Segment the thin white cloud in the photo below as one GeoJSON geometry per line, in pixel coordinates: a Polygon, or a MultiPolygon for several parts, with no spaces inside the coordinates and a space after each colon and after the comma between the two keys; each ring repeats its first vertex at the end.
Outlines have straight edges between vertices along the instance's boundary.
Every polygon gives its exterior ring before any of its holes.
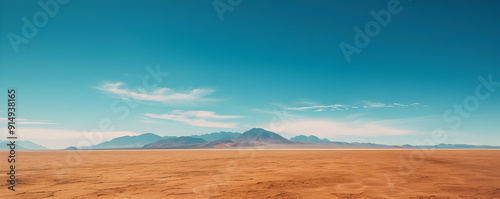
{"type": "Polygon", "coordinates": [[[368,107],[375,108],[380,108],[395,107],[394,105],[390,104],[382,103],[378,102],[364,101],[364,102],[368,107]]]}
{"type": "Polygon", "coordinates": [[[406,105],[406,104],[397,103],[393,103],[391,104],[378,102],[366,101],[362,101],[362,105],[357,104],[353,105],[345,104],[321,105],[314,105],[295,107],[287,107],[286,110],[299,111],[307,111],[307,110],[316,112],[327,111],[343,111],[353,109],[359,109],[380,108],[395,108],[412,107],[416,108],[417,107],[428,107],[427,105],[423,105],[420,103],[414,103],[406,105]]]}
{"type": "Polygon", "coordinates": [[[290,107],[286,109],[289,110],[306,110],[323,111],[327,111],[327,110],[331,111],[344,110],[348,110],[350,107],[350,105],[336,104],[332,105],[320,105],[301,107],[290,107]]]}
{"type": "Polygon", "coordinates": [[[207,111],[187,111],[175,110],[171,113],[182,115],[194,117],[203,118],[223,119],[230,119],[237,118],[241,118],[244,116],[240,116],[222,115],[216,115],[216,113],[215,112],[207,111]]]}
{"type": "Polygon", "coordinates": [[[330,137],[347,135],[364,136],[373,136],[396,135],[405,135],[413,133],[411,130],[396,128],[383,123],[380,123],[376,121],[361,121],[345,122],[337,121],[330,119],[299,119],[297,120],[290,120],[288,124],[284,125],[284,126],[281,132],[293,134],[298,135],[315,135],[321,137],[330,137]]]}
{"type": "Polygon", "coordinates": [[[208,89],[194,89],[184,92],[178,92],[171,89],[163,87],[157,88],[151,91],[146,91],[145,89],[141,88],[134,90],[130,90],[124,87],[123,89],[124,83],[120,82],[114,83],[106,83],[97,89],[102,90],[112,94],[119,98],[126,99],[131,99],[135,101],[149,101],[166,103],[189,104],[198,103],[203,102],[214,101],[214,99],[206,98],[206,96],[214,92],[216,90],[208,89]]]}
{"type": "MultiPolygon", "coordinates": [[[[51,120],[40,120],[30,119],[16,118],[15,120],[17,124],[27,125],[28,124],[59,124],[55,121],[51,120]]],[[[0,124],[7,124],[9,122],[8,118],[0,118],[0,124]]]]}
{"type": "Polygon", "coordinates": [[[261,113],[270,114],[274,114],[278,112],[277,110],[271,110],[256,108],[251,109],[252,111],[261,113]]]}
{"type": "Polygon", "coordinates": [[[223,122],[215,121],[210,121],[207,119],[230,119],[241,118],[244,116],[224,115],[218,115],[214,112],[208,111],[191,111],[175,110],[168,114],[157,114],[145,113],[144,115],[148,117],[161,119],[177,121],[185,123],[192,126],[208,127],[229,128],[236,128],[236,123],[223,122]]]}
{"type": "Polygon", "coordinates": [[[423,105],[420,103],[413,103],[408,106],[417,107],[429,107],[429,105],[423,105]]]}

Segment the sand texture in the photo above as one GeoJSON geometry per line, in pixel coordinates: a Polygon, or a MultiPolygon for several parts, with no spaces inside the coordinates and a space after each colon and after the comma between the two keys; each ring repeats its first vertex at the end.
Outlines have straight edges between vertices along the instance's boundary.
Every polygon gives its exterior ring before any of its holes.
{"type": "MultiPolygon", "coordinates": [[[[347,198],[500,198],[500,150],[437,150],[433,151],[411,150],[137,150],[133,151],[66,151],[18,152],[17,165],[17,184],[15,193],[7,189],[6,174],[2,175],[0,198],[184,198],[347,198]]],[[[0,163],[2,171],[6,171],[8,167],[6,160],[0,163]]],[[[1,152],[1,157],[7,157],[7,152],[1,152]]]]}

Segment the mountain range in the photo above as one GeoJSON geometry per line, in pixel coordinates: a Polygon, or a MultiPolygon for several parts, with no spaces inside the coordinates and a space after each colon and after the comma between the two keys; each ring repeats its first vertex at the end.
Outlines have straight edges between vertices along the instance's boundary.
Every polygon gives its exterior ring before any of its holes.
{"type": "Polygon", "coordinates": [[[261,146],[265,146],[269,144],[294,144],[294,142],[290,141],[275,133],[259,128],[254,128],[248,131],[247,131],[242,134],[238,133],[233,133],[223,132],[217,133],[207,134],[200,136],[182,137],[160,140],[144,146],[144,148],[154,149],[158,149],[187,148],[223,148],[238,147],[261,146]],[[199,137],[207,137],[212,138],[217,137],[223,139],[211,140],[206,140],[199,137]]]}
{"type": "MultiPolygon", "coordinates": [[[[429,146],[399,145],[387,145],[371,143],[345,142],[331,141],[325,138],[321,139],[313,135],[306,136],[300,135],[287,139],[276,133],[259,128],[253,128],[243,133],[231,132],[224,132],[224,131],[198,135],[186,136],[161,136],[151,133],[147,133],[135,136],[128,136],[118,137],[108,141],[95,145],[81,148],[77,148],[72,145],[65,150],[94,149],[168,149],[225,148],[229,149],[239,147],[261,147],[281,149],[323,148],[363,148],[367,149],[371,148],[386,149],[396,148],[407,149],[434,148],[435,149],[500,149],[500,146],[480,145],[454,144],[441,144],[429,146]]],[[[46,148],[30,141],[16,141],[16,150],[50,150],[46,148]]],[[[9,142],[0,140],[0,144],[5,147],[0,147],[0,151],[10,150],[5,146],[9,142]]]]}
{"type": "MultiPolygon", "coordinates": [[[[114,146],[115,149],[133,148],[152,149],[185,149],[208,148],[222,148],[251,147],[284,148],[362,148],[369,149],[373,148],[382,149],[392,149],[397,148],[418,149],[424,146],[402,145],[387,145],[371,143],[349,142],[345,142],[331,141],[326,138],[322,139],[312,135],[307,136],[301,135],[293,137],[288,140],[280,135],[260,128],[253,128],[243,133],[227,132],[218,132],[207,134],[188,136],[183,136],[179,137],[171,136],[164,137],[149,135],[150,133],[137,136],[125,136],[127,139],[116,138],[110,141],[95,146],[114,146]],[[154,141],[145,144],[144,138],[141,142],[132,138],[138,138],[145,135],[154,138],[147,141],[154,141]],[[132,143],[124,142],[122,141],[127,141],[132,143]]],[[[425,146],[426,148],[447,149],[487,149],[500,148],[499,146],[477,145],[453,144],[440,144],[432,146],[425,146]]]]}
{"type": "Polygon", "coordinates": [[[207,141],[203,139],[199,138],[195,138],[186,136],[180,136],[182,137],[173,138],[169,138],[161,140],[145,145],[143,148],[156,149],[180,148],[199,148],[200,144],[206,143],[207,141]]]}

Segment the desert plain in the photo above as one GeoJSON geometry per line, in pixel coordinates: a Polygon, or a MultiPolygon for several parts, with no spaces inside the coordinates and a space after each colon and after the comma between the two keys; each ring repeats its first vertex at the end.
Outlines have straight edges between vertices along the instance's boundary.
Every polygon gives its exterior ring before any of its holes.
{"type": "MultiPolygon", "coordinates": [[[[3,174],[0,198],[177,198],[343,198],[500,198],[500,150],[324,150],[214,150],[113,150],[91,151],[20,151],[16,161],[17,183],[15,192],[8,190],[7,174],[3,174]]],[[[0,163],[3,172],[8,169],[7,160],[0,163]]],[[[6,157],[8,152],[1,152],[2,157],[6,157]]]]}

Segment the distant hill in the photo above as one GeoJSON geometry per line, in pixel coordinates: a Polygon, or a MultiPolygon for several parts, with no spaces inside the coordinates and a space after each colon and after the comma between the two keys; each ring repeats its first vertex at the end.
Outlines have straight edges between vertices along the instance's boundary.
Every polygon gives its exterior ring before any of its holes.
{"type": "Polygon", "coordinates": [[[116,138],[109,141],[103,142],[99,144],[95,145],[89,148],[96,149],[97,149],[128,148],[138,148],[143,147],[143,146],[157,141],[165,138],[152,133],[146,133],[141,135],[135,136],[125,136],[116,138]]]}
{"type": "Polygon", "coordinates": [[[245,132],[236,138],[232,140],[237,143],[237,145],[243,146],[244,145],[253,145],[272,144],[293,144],[295,143],[283,137],[278,134],[268,131],[265,130],[261,128],[254,128],[245,132]]]}
{"type": "Polygon", "coordinates": [[[323,139],[321,139],[313,135],[307,136],[303,135],[299,135],[291,138],[290,141],[299,142],[309,142],[320,143],[331,142],[331,141],[325,138],[323,139]]]}
{"type": "Polygon", "coordinates": [[[144,148],[157,149],[180,148],[199,148],[201,143],[206,143],[207,141],[203,139],[199,138],[194,138],[185,136],[181,136],[183,137],[172,138],[160,140],[146,145],[145,144],[144,148]]]}
{"type": "Polygon", "coordinates": [[[64,150],[78,150],[78,148],[73,146],[69,146],[71,147],[68,147],[64,150]]]}
{"type": "MultiPolygon", "coordinates": [[[[40,150],[51,150],[47,148],[30,141],[17,141],[15,142],[16,146],[16,150],[19,151],[23,151],[40,150]]],[[[0,151],[9,151],[10,149],[7,145],[8,143],[9,145],[10,141],[0,141],[0,151]]]]}
{"type": "Polygon", "coordinates": [[[195,138],[199,138],[203,139],[207,141],[213,141],[225,139],[227,140],[235,138],[241,135],[241,133],[230,132],[226,132],[222,131],[220,132],[216,132],[208,134],[197,135],[189,136],[195,138]]]}

